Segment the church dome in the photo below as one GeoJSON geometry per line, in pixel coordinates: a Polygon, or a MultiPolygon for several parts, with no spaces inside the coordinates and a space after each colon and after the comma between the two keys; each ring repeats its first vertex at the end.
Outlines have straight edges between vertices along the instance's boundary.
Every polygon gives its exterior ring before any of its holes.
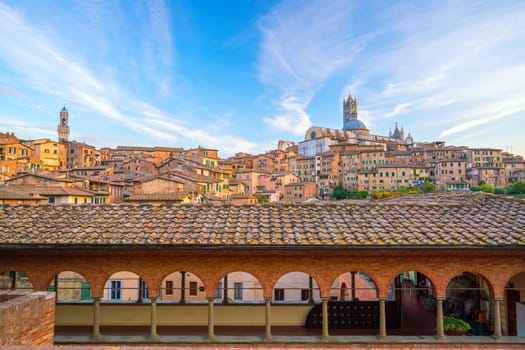
{"type": "Polygon", "coordinates": [[[352,119],[348,120],[344,123],[343,130],[347,131],[356,130],[368,130],[364,123],[361,121],[357,119],[352,119]]]}

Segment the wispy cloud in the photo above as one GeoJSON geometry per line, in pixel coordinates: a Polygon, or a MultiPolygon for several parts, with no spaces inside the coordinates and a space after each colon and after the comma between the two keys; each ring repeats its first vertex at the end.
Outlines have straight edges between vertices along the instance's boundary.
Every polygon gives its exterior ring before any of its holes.
{"type": "MultiPolygon", "coordinates": [[[[230,153],[246,150],[258,150],[259,146],[242,138],[221,133],[213,134],[192,126],[174,118],[170,114],[133,95],[126,85],[127,81],[121,81],[119,75],[105,76],[99,70],[92,68],[79,56],[65,48],[59,35],[45,32],[26,21],[22,15],[4,4],[0,3],[0,32],[12,34],[0,36],[0,56],[31,88],[56,97],[118,123],[121,127],[133,130],[140,135],[163,142],[175,143],[185,141],[191,144],[198,143],[208,147],[216,147],[230,153]]],[[[142,52],[144,61],[141,66],[150,67],[144,74],[151,80],[161,81],[160,93],[169,93],[170,84],[168,71],[172,64],[172,35],[169,26],[169,15],[162,1],[147,2],[146,11],[147,22],[141,25],[151,27],[150,33],[143,38],[142,52]]],[[[91,18],[94,30],[98,32],[104,25],[106,12],[97,9],[91,9],[91,18]]],[[[11,90],[4,89],[5,94],[11,90]]]]}
{"type": "Polygon", "coordinates": [[[525,58],[525,27],[521,24],[525,18],[525,5],[514,2],[495,3],[491,2],[470,2],[445,1],[437,3],[419,3],[415,2],[393,3],[385,7],[383,17],[389,19],[378,23],[371,23],[371,27],[381,25],[382,33],[374,36],[374,41],[361,53],[356,65],[352,66],[352,76],[363,83],[360,88],[364,96],[361,100],[369,111],[371,120],[378,125],[385,125],[393,117],[404,124],[418,129],[423,135],[415,134],[416,138],[444,137],[466,132],[474,127],[490,128],[493,123],[503,121],[516,113],[524,112],[525,104],[522,92],[525,88],[525,72],[523,65],[525,58]]]}
{"type": "Polygon", "coordinates": [[[268,88],[277,108],[275,114],[264,118],[264,122],[280,131],[288,131],[300,136],[312,123],[306,110],[312,97],[325,82],[350,64],[356,55],[366,44],[370,35],[361,35],[352,24],[353,5],[344,1],[313,1],[302,3],[300,7],[294,2],[284,2],[278,5],[267,15],[261,18],[259,26],[263,36],[257,64],[260,79],[268,88]],[[350,26],[356,35],[349,36],[347,31],[340,30],[350,26]]]}

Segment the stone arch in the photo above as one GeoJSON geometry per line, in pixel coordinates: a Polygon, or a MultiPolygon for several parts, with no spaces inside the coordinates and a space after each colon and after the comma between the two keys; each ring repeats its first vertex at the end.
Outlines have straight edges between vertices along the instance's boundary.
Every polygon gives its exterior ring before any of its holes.
{"type": "Polygon", "coordinates": [[[60,301],[87,300],[91,300],[91,289],[89,284],[82,274],[69,270],[58,272],[49,285],[49,290],[56,292],[56,300],[60,301]]]}
{"type": "Polygon", "coordinates": [[[522,272],[514,273],[508,280],[504,290],[504,296],[502,306],[505,311],[502,318],[503,331],[504,335],[515,336],[518,334],[518,323],[523,322],[519,316],[518,307],[518,303],[522,303],[525,302],[525,271],[522,272]]]}
{"type": "Polygon", "coordinates": [[[128,270],[124,270],[120,271],[117,271],[111,274],[107,279],[104,285],[102,300],[119,301],[143,302],[149,299],[149,294],[147,282],[141,278],[139,274],[128,270]]]}
{"type": "Polygon", "coordinates": [[[159,300],[166,302],[167,301],[182,303],[200,301],[205,301],[207,296],[206,287],[202,279],[194,273],[190,271],[175,271],[170,273],[163,278],[159,287],[158,288],[159,293],[158,294],[159,300]]]}
{"type": "Polygon", "coordinates": [[[494,290],[489,280],[479,273],[469,271],[465,271],[452,277],[448,283],[446,297],[443,306],[445,316],[451,315],[465,320],[471,324],[472,328],[471,333],[474,335],[483,335],[488,331],[483,328],[491,328],[493,323],[493,308],[492,301],[494,297],[494,290]]]}
{"type": "Polygon", "coordinates": [[[406,270],[398,273],[390,282],[386,299],[387,328],[394,332],[400,333],[406,335],[434,335],[436,331],[436,316],[437,302],[436,287],[429,276],[418,269],[417,271],[411,270],[406,270]]]}
{"type": "Polygon", "coordinates": [[[341,274],[334,280],[330,289],[330,299],[345,300],[378,300],[378,296],[376,284],[372,278],[366,274],[359,271],[349,271],[341,274]],[[343,283],[346,290],[343,296],[341,293],[343,283]]]}
{"type": "Polygon", "coordinates": [[[302,271],[292,271],[281,275],[274,285],[274,289],[273,299],[275,303],[280,301],[284,302],[289,301],[293,302],[312,303],[320,301],[322,294],[318,283],[314,276],[302,271]]]}
{"type": "MultiPolygon", "coordinates": [[[[434,290],[436,296],[444,296],[448,280],[446,276],[441,276],[433,269],[422,265],[418,265],[417,267],[410,265],[402,265],[390,271],[388,275],[381,278],[377,281],[378,295],[386,297],[393,281],[398,277],[403,274],[407,272],[415,272],[425,276],[425,277],[430,284],[434,290]],[[442,294],[439,293],[442,289],[442,294]]],[[[418,281],[413,281],[415,286],[418,281]]]]}
{"type": "MultiPolygon", "coordinates": [[[[213,291],[213,295],[218,302],[222,302],[223,304],[249,302],[250,303],[260,303],[264,302],[264,289],[258,278],[250,272],[241,270],[239,271],[232,271],[224,274],[220,279],[216,281],[213,291]]],[[[207,294],[210,298],[211,291],[207,291],[207,294]]]]}

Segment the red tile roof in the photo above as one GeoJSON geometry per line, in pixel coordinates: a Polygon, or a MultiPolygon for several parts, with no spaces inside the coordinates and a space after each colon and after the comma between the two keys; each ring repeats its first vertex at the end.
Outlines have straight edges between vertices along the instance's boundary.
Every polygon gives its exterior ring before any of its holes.
{"type": "Polygon", "coordinates": [[[525,248],[525,201],[490,195],[465,193],[441,196],[415,196],[390,200],[354,203],[320,202],[325,204],[294,205],[193,206],[189,205],[174,206],[136,205],[46,205],[40,206],[18,205],[0,207],[0,248],[7,248],[14,245],[45,246],[73,246],[100,245],[156,247],[200,247],[209,246],[230,248],[272,247],[284,247],[288,249],[309,247],[340,248],[359,248],[442,247],[525,248]]]}

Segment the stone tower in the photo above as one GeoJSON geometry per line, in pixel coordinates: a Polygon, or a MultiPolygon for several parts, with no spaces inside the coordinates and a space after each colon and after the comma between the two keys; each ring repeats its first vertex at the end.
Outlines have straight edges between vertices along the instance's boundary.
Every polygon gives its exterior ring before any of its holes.
{"type": "Polygon", "coordinates": [[[60,111],[59,120],[59,124],[57,127],[58,137],[58,141],[61,142],[67,142],[69,139],[69,135],[70,131],[68,123],[68,119],[69,117],[68,112],[65,106],[64,106],[62,110],[60,111]]]}
{"type": "Polygon", "coordinates": [[[349,93],[348,99],[343,99],[343,125],[344,125],[349,121],[353,119],[357,119],[358,118],[357,107],[357,99],[352,98],[352,97],[349,93]]]}

